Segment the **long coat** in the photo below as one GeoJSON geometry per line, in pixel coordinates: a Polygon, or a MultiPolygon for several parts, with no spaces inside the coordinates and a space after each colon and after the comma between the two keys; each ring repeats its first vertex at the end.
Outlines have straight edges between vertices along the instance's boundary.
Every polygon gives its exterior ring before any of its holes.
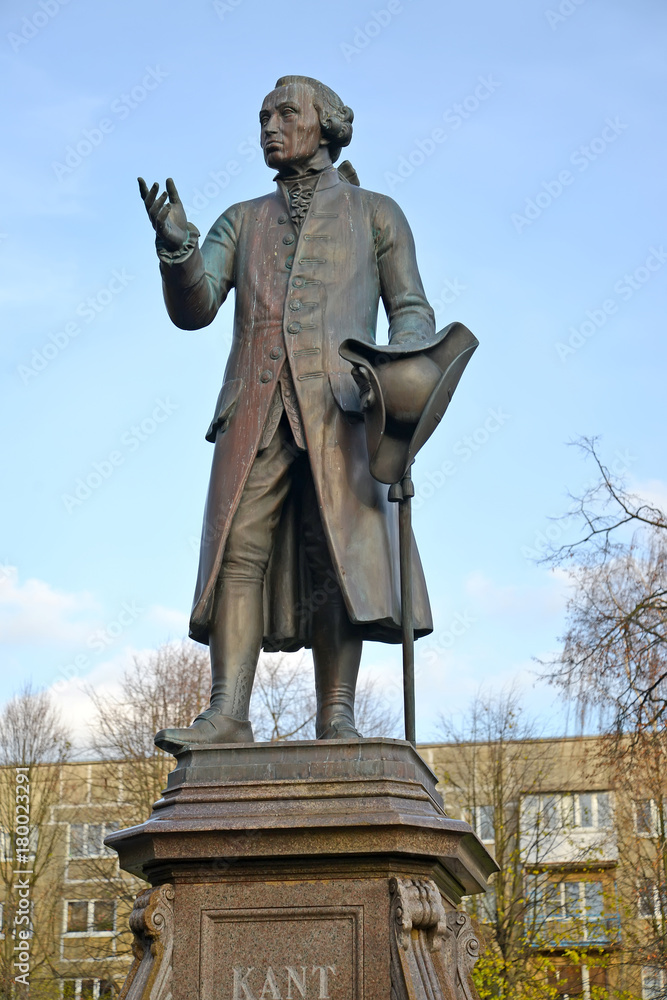
{"type": "MultiPolygon", "coordinates": [[[[207,435],[215,447],[202,536],[199,569],[190,626],[192,638],[207,643],[215,589],[229,528],[259,446],[262,431],[283,365],[289,365],[298,400],[317,499],[335,573],[352,623],[359,626],[363,637],[396,643],[401,640],[397,504],[387,501],[387,488],[371,478],[358,391],[349,364],[338,355],[339,344],[350,335],[374,343],[379,298],[388,313],[390,342],[426,342],[434,336],[434,319],[418,273],[412,235],[402,212],[391,199],[346,183],[332,166],[321,173],[307,216],[298,232],[291,220],[282,186],[274,193],[232,206],[215,222],[200,250],[161,265],[165,299],[170,317],[183,330],[208,326],[232,287],[236,290],[233,342],[213,421],[207,435]]],[[[309,645],[310,614],[322,599],[309,591],[306,566],[300,546],[297,504],[287,499],[265,582],[265,650],[292,650],[309,645]]],[[[432,631],[430,609],[420,559],[413,541],[415,636],[432,631]]]]}

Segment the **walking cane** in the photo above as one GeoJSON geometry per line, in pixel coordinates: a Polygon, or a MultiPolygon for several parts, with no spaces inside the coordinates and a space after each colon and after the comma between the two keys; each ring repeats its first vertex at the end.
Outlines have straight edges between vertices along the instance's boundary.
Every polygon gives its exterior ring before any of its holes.
{"type": "Polygon", "coordinates": [[[409,469],[401,481],[392,485],[389,490],[388,500],[399,504],[399,558],[401,601],[402,649],[403,655],[403,684],[405,739],[414,746],[416,745],[416,722],[415,699],[413,603],[412,572],[411,500],[414,495],[414,486],[409,469]]]}
{"type": "Polygon", "coordinates": [[[348,338],[339,347],[339,355],[352,365],[351,373],[357,385],[365,424],[370,473],[377,482],[389,485],[388,500],[399,504],[399,571],[400,575],[405,739],[416,746],[414,654],[413,560],[411,520],[411,500],[415,493],[410,471],[416,455],[440,423],[468,361],[478,345],[476,337],[462,323],[454,322],[440,331],[429,345],[403,344],[384,347],[354,338],[348,338]]]}

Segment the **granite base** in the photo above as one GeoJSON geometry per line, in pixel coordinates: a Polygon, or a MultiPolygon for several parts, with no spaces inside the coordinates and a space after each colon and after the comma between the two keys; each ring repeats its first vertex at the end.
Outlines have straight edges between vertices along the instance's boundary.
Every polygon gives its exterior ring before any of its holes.
{"type": "Polygon", "coordinates": [[[476,995],[470,975],[479,947],[468,917],[457,908],[464,894],[483,892],[496,864],[467,823],[446,818],[433,774],[408,742],[385,739],[212,746],[180,753],[164,793],[145,824],[111,834],[106,843],[118,851],[121,867],[147,880],[154,887],[139,895],[131,920],[136,955],[121,1000],[263,1000],[267,998],[353,1000],[472,1000],[476,995]]]}

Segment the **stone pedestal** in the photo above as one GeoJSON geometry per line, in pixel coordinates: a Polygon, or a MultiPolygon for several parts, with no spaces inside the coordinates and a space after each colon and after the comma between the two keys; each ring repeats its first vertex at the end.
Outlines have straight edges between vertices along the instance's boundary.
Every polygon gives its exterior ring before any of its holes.
{"type": "Polygon", "coordinates": [[[122,995],[124,1000],[298,1000],[302,998],[344,1000],[471,1000],[476,994],[469,976],[479,948],[468,917],[456,908],[463,895],[483,891],[496,865],[467,823],[446,818],[433,774],[409,743],[394,739],[212,746],[180,753],[164,794],[145,824],[112,834],[106,842],[118,851],[121,867],[148,880],[153,886],[138,897],[131,919],[136,956],[122,995]]]}

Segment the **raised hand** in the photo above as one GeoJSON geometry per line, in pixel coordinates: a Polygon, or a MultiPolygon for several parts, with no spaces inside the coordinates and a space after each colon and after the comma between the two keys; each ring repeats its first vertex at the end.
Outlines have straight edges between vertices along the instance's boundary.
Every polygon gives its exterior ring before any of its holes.
{"type": "Polygon", "coordinates": [[[139,189],[152,225],[165,247],[170,250],[178,250],[184,245],[188,237],[188,224],[184,209],[173,180],[169,177],[166,181],[166,190],[158,198],[159,185],[156,181],[149,190],[144,178],[138,177],[139,189]]]}

